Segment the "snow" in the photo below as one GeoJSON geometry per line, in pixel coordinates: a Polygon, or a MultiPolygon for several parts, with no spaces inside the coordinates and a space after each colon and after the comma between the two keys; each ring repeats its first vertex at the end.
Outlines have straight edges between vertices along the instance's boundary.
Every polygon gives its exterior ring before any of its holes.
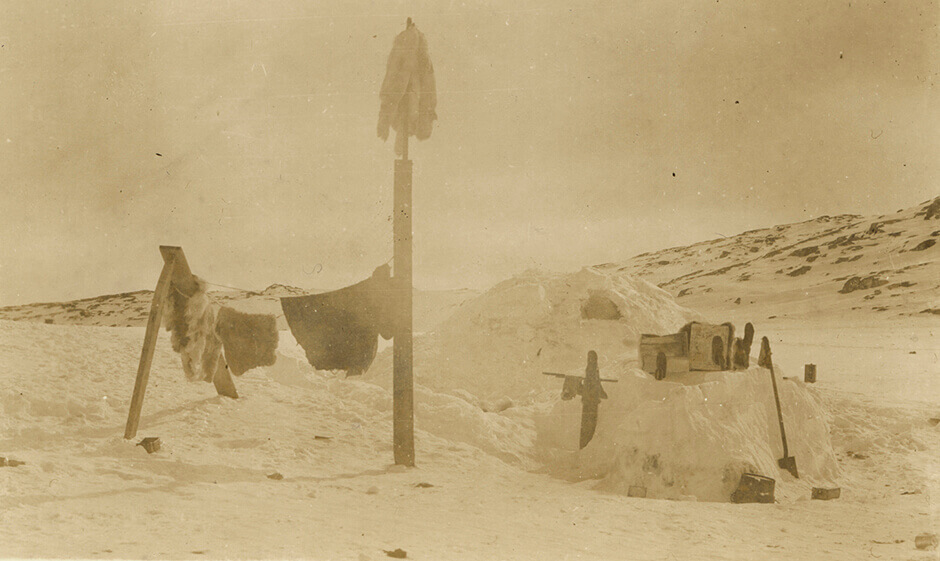
{"type": "MultiPolygon", "coordinates": [[[[462,389],[483,399],[528,398],[557,386],[557,379],[541,375],[545,371],[572,374],[583,373],[588,350],[596,350],[601,365],[618,366],[636,359],[639,334],[673,332],[699,315],[678,305],[668,293],[644,281],[621,273],[586,268],[574,274],[556,274],[532,271],[500,283],[482,295],[465,301],[451,316],[425,337],[418,338],[415,343],[415,377],[422,385],[444,392],[462,389]],[[618,307],[621,316],[618,320],[582,319],[581,306],[593,294],[608,298],[618,307]]],[[[368,377],[377,381],[388,380],[391,369],[390,357],[379,359],[368,377]]]]}
{"type": "Polygon", "coordinates": [[[550,414],[540,417],[537,423],[539,452],[553,465],[573,477],[602,479],[598,488],[624,494],[633,486],[645,487],[650,498],[728,502],[743,473],[753,473],[775,478],[777,500],[788,500],[807,495],[813,486],[836,487],[841,474],[831,443],[827,410],[811,389],[793,379],[780,384],[781,404],[788,436],[789,454],[796,457],[801,479],[795,479],[776,464],[783,455],[769,372],[756,366],[744,372],[685,373],[659,382],[641,370],[633,369],[616,384],[607,384],[609,399],[601,403],[602,413],[593,441],[578,454],[579,402],[558,401],[550,414]]]}
{"type": "Polygon", "coordinates": [[[416,469],[392,467],[390,352],[384,351],[367,377],[347,379],[311,368],[288,331],[281,331],[277,363],[235,378],[240,399],[219,398],[211,384],[187,382],[165,331],[158,340],[138,437],[157,436],[164,446],[152,455],[122,437],[143,335],[141,327],[95,327],[0,320],[0,456],[27,462],[19,467],[0,467],[0,557],[386,559],[385,550],[404,549],[410,559],[860,559],[928,559],[936,553],[916,551],[913,538],[940,526],[940,428],[928,421],[940,416],[924,357],[938,348],[934,327],[917,331],[918,340],[890,335],[897,326],[872,326],[856,344],[890,340],[899,352],[889,355],[898,377],[926,385],[920,399],[898,404],[878,388],[887,378],[882,370],[866,368],[862,359],[843,367],[829,331],[767,322],[756,327],[773,341],[788,441],[803,477],[796,481],[775,465],[781,453],[767,370],[698,374],[656,381],[636,369],[636,338],[640,332],[671,332],[698,314],[675,304],[667,293],[616,271],[589,268],[569,276],[530,272],[458,306],[450,319],[416,340],[416,469]],[[542,370],[581,373],[588,348],[599,350],[602,377],[611,377],[594,441],[580,453],[576,448],[579,401],[560,401],[560,380],[540,375],[542,370]],[[737,505],[723,502],[744,467],[774,476],[778,484],[777,505],[737,505]],[[618,305],[620,320],[582,319],[579,306],[596,290],[618,305]],[[842,498],[827,502],[809,500],[810,486],[840,486],[842,498]],[[805,361],[819,363],[819,382],[811,386],[798,381],[805,361]],[[624,489],[638,483],[647,487],[649,499],[627,497],[624,489]],[[850,369],[853,381],[845,386],[837,378],[850,369]]]}

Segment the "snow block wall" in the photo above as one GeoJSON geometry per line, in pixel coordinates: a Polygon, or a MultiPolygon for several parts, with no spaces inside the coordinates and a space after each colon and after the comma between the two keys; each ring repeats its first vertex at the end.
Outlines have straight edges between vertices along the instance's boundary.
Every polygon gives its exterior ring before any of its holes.
{"type": "MultiPolygon", "coordinates": [[[[602,373],[635,361],[640,333],[672,333],[692,319],[697,319],[697,314],[676,304],[671,295],[649,283],[622,273],[590,267],[573,274],[558,274],[530,271],[498,284],[484,294],[465,302],[433,332],[415,339],[415,382],[439,391],[465,390],[481,399],[520,398],[532,393],[560,388],[560,380],[542,375],[543,371],[583,375],[588,350],[597,350],[602,373]],[[598,303],[603,303],[603,316],[617,319],[585,319],[598,303]]],[[[379,382],[390,379],[391,360],[381,358],[366,376],[379,382]]]]}
{"type": "Polygon", "coordinates": [[[660,381],[635,368],[621,375],[619,383],[604,384],[610,399],[601,402],[597,429],[593,441],[584,449],[578,452],[578,430],[580,422],[580,400],[558,401],[550,413],[536,418],[538,456],[572,478],[602,480],[598,487],[627,495],[630,486],[643,486],[649,498],[688,499],[729,502],[743,472],[755,473],[776,479],[776,497],[808,496],[809,486],[837,486],[839,470],[830,439],[828,412],[811,390],[797,380],[778,380],[790,455],[795,455],[801,478],[797,481],[776,464],[783,454],[769,371],[756,366],[746,371],[702,373],[695,372],[660,381]]]}

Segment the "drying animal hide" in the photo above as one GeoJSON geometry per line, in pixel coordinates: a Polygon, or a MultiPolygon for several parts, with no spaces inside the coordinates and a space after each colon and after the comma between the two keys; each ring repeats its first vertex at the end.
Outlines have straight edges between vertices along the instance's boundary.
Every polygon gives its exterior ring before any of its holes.
{"type": "Polygon", "coordinates": [[[214,307],[207,296],[205,282],[194,276],[197,286],[196,291],[190,296],[183,295],[173,286],[169,292],[170,308],[165,322],[167,330],[171,332],[171,343],[174,350],[180,353],[184,372],[188,380],[212,382],[216,371],[222,358],[222,342],[216,332],[216,315],[214,307]]]}
{"type": "Polygon", "coordinates": [[[226,361],[231,372],[238,377],[254,367],[274,365],[276,359],[276,351],[278,343],[278,333],[275,316],[270,314],[253,314],[243,313],[228,307],[222,307],[218,312],[216,328],[222,342],[226,361]]]}
{"type": "Polygon", "coordinates": [[[433,66],[429,57],[426,37],[409,21],[407,29],[396,36],[387,64],[387,71],[380,92],[381,105],[377,129],[377,135],[387,141],[390,127],[399,133],[395,145],[396,154],[402,155],[405,139],[409,136],[414,136],[420,140],[430,138],[433,122],[437,118],[436,109],[437,98],[433,66]]]}
{"type": "Polygon", "coordinates": [[[376,269],[371,278],[340,290],[308,296],[282,298],[281,303],[288,324],[294,337],[304,350],[310,364],[319,370],[346,370],[349,376],[362,374],[371,365],[376,353],[379,333],[387,340],[392,336],[396,323],[394,311],[395,305],[389,267],[385,265],[376,269]]]}

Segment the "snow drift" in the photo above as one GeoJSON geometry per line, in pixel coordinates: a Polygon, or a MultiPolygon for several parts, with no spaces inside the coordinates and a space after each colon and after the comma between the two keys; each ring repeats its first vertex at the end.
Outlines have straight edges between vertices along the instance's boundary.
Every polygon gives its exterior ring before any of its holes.
{"type": "Polygon", "coordinates": [[[638,368],[621,375],[618,383],[605,385],[610,398],[601,404],[597,430],[591,443],[578,453],[579,400],[557,402],[551,412],[536,419],[538,456],[561,473],[576,478],[601,478],[601,488],[626,495],[630,486],[645,487],[648,497],[727,502],[744,472],[769,476],[777,481],[777,497],[807,493],[810,486],[831,486],[838,480],[839,469],[830,439],[828,412],[811,391],[799,381],[790,379],[780,382],[781,401],[790,454],[796,457],[801,477],[798,481],[777,467],[777,459],[782,457],[782,447],[768,370],[754,367],[746,371],[689,373],[659,382],[638,368]]]}
{"type": "MultiPolygon", "coordinates": [[[[621,273],[590,267],[573,274],[558,274],[530,271],[498,284],[483,294],[465,302],[433,332],[415,339],[415,381],[437,391],[466,390],[480,399],[519,398],[534,392],[557,388],[558,380],[540,375],[544,371],[583,373],[588,350],[597,350],[602,374],[636,360],[636,346],[640,333],[670,333],[698,315],[678,305],[668,293],[644,281],[621,273]],[[588,319],[584,317],[606,317],[614,319],[588,319]]],[[[390,381],[391,360],[387,356],[376,363],[368,377],[386,386],[390,381]]]]}

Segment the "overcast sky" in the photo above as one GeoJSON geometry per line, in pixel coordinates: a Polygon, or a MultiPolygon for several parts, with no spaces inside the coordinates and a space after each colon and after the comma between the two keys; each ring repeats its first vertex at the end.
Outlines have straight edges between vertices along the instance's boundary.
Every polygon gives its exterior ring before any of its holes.
{"type": "Polygon", "coordinates": [[[428,40],[439,89],[438,121],[431,139],[414,145],[415,284],[423,288],[484,287],[528,268],[569,269],[766,226],[838,213],[883,214],[937,196],[940,112],[936,89],[938,4],[930,1],[709,0],[450,2],[172,2],[4,0],[0,13],[0,305],[74,298],[153,287],[162,265],[158,244],[182,245],[195,273],[215,283],[258,289],[276,282],[324,289],[354,282],[391,257],[392,139],[383,144],[375,134],[379,90],[392,40],[411,15],[428,40]]]}

